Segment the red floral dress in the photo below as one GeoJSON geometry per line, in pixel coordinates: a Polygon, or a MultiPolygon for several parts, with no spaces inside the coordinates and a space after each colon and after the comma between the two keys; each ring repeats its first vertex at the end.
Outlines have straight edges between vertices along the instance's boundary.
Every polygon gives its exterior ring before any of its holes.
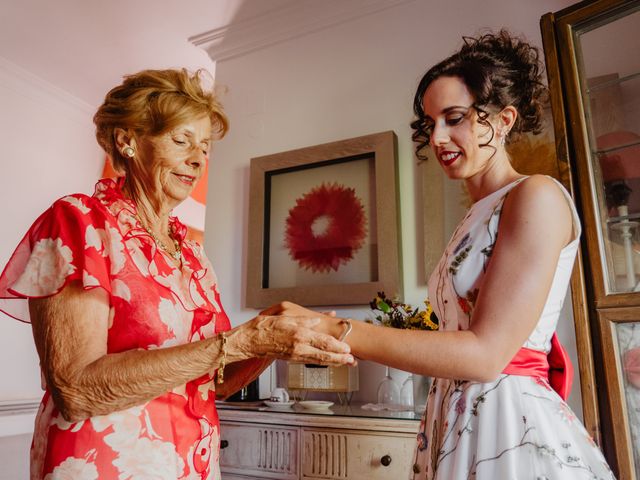
{"type": "MultiPolygon", "coordinates": [[[[108,354],[135,349],[158,349],[200,340],[230,328],[229,320],[221,306],[215,274],[200,245],[184,239],[186,227],[173,217],[170,223],[174,237],[181,240],[183,259],[182,269],[176,267],[137,220],[135,204],[121,195],[122,182],[107,179],[99,181],[92,197],[80,194],[70,195],[57,201],[37,219],[15,251],[0,278],[0,310],[22,321],[29,321],[28,298],[47,297],[60,292],[69,280],[81,281],[85,289],[102,288],[109,294],[110,316],[107,345],[108,354]]],[[[65,421],[56,408],[47,388],[37,415],[31,453],[31,478],[88,480],[101,479],[219,479],[219,422],[215,406],[214,371],[143,404],[120,411],[73,423],[65,421]]]]}

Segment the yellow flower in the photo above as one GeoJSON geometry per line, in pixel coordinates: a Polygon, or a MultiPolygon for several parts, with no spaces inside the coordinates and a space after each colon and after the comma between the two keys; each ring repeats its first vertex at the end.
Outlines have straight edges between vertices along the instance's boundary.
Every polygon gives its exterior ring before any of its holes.
{"type": "Polygon", "coordinates": [[[411,305],[403,303],[397,300],[391,300],[386,297],[383,292],[378,292],[378,294],[370,304],[371,309],[382,313],[374,317],[381,325],[396,328],[422,330],[437,330],[439,322],[431,304],[428,300],[424,300],[425,310],[421,311],[418,308],[414,309],[411,305]]]}

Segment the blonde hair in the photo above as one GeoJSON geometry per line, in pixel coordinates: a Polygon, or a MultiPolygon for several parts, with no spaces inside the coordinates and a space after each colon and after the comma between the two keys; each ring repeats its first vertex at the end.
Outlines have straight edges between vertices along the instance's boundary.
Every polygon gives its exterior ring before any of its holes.
{"type": "Polygon", "coordinates": [[[114,132],[115,128],[121,128],[133,134],[134,138],[145,135],[158,135],[166,132],[189,120],[203,116],[209,117],[214,131],[221,138],[228,129],[228,120],[213,90],[205,90],[202,84],[202,77],[209,74],[204,69],[191,73],[185,69],[168,69],[166,70],[146,70],[124,77],[123,83],[108,92],[103,103],[99,108],[93,118],[96,129],[96,137],[99,144],[111,158],[115,171],[126,172],[126,161],[116,146],[114,132]]]}

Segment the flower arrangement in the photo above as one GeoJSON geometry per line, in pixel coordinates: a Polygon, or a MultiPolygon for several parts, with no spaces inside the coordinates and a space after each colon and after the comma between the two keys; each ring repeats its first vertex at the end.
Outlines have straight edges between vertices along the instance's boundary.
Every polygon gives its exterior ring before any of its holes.
{"type": "Polygon", "coordinates": [[[370,303],[370,307],[376,314],[375,319],[380,325],[402,329],[425,330],[437,330],[439,326],[439,321],[428,299],[424,301],[425,309],[415,308],[408,304],[402,303],[395,299],[391,299],[387,298],[384,292],[378,292],[376,297],[370,303]]]}

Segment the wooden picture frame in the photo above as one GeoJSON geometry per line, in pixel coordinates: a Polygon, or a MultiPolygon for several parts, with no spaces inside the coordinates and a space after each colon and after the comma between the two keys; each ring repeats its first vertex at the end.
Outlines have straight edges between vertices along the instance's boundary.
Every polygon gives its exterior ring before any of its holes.
{"type": "Polygon", "coordinates": [[[286,300],[308,306],[367,305],[378,291],[385,291],[388,295],[402,297],[399,246],[397,167],[397,139],[392,130],[255,158],[251,159],[248,242],[246,307],[262,308],[286,300]]]}

